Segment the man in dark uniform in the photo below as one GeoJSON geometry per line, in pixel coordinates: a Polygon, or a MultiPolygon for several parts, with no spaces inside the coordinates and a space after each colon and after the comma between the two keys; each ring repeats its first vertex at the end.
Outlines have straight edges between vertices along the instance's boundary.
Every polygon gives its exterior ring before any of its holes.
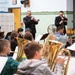
{"type": "Polygon", "coordinates": [[[64,15],[64,13],[65,12],[61,11],[59,13],[59,17],[58,15],[55,19],[55,25],[58,29],[59,26],[63,26],[64,28],[64,34],[66,34],[66,30],[65,25],[67,25],[67,23],[68,19],[62,15],[64,15]]]}
{"type": "Polygon", "coordinates": [[[32,16],[30,15],[32,15],[31,11],[27,11],[27,16],[23,18],[23,21],[25,25],[25,29],[29,28],[30,29],[34,39],[35,39],[36,28],[35,25],[37,25],[39,20],[40,19],[36,19],[32,16]]]}

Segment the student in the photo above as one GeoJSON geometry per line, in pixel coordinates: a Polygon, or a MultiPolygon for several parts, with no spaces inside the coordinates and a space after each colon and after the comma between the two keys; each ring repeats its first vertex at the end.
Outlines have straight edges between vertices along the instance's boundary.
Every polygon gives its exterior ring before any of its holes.
{"type": "MultiPolygon", "coordinates": [[[[19,64],[19,62],[18,62],[13,59],[9,57],[8,58],[8,59],[0,75],[13,75],[17,70],[17,68],[19,64]]],[[[10,42],[7,40],[3,40],[5,39],[1,40],[0,41],[0,57],[7,57],[8,54],[10,54],[10,42]]]]}
{"type": "Polygon", "coordinates": [[[29,32],[27,31],[24,36],[24,39],[28,39],[26,40],[32,41],[33,39],[33,35],[29,32]]]}
{"type": "Polygon", "coordinates": [[[4,32],[0,32],[0,39],[4,39],[4,32]]]}
{"type": "MultiPolygon", "coordinates": [[[[14,51],[15,51],[16,46],[18,46],[18,43],[16,39],[18,37],[18,33],[16,31],[12,31],[10,40],[11,46],[11,50],[14,51]]],[[[14,54],[12,53],[9,55],[12,56],[14,54]]]]}
{"type": "Polygon", "coordinates": [[[5,37],[5,39],[10,41],[11,32],[8,32],[5,37]]]}
{"type": "Polygon", "coordinates": [[[49,51],[50,47],[49,48],[50,44],[49,46],[49,40],[56,40],[56,36],[53,34],[49,34],[45,40],[44,45],[43,43],[43,48],[41,50],[42,57],[46,58],[48,55],[47,56],[47,51],[49,51]]]}
{"type": "Polygon", "coordinates": [[[23,38],[23,30],[24,29],[20,28],[18,30],[18,36],[19,38],[23,38]]]}
{"type": "MultiPolygon", "coordinates": [[[[27,59],[25,61],[21,62],[19,66],[18,65],[18,69],[19,75],[30,75],[28,74],[33,75],[53,75],[53,74],[48,66],[48,64],[47,64],[45,60],[45,62],[41,60],[41,56],[40,51],[41,47],[38,43],[34,42],[31,42],[27,43],[24,47],[24,51],[26,55],[27,59]]],[[[57,75],[58,75],[59,72],[59,75],[62,75],[61,72],[64,61],[63,59],[59,60],[58,63],[59,63],[57,69],[58,67],[56,74],[57,75]],[[60,69],[59,70],[59,68],[60,68],[60,69]]]]}
{"type": "Polygon", "coordinates": [[[68,40],[68,37],[64,35],[64,30],[63,26],[59,26],[57,29],[56,36],[57,36],[56,40],[63,43],[65,45],[68,40]]]}
{"type": "Polygon", "coordinates": [[[26,27],[25,32],[31,32],[30,28],[27,28],[26,27]]]}
{"type": "Polygon", "coordinates": [[[64,29],[63,26],[59,26],[57,29],[56,36],[59,37],[63,35],[64,33],[63,34],[64,29]]]}

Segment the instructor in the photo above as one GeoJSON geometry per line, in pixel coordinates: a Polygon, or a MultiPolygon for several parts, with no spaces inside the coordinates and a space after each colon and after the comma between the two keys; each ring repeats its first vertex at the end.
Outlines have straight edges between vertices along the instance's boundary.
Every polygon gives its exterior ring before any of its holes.
{"type": "Polygon", "coordinates": [[[27,11],[26,17],[23,18],[23,21],[25,25],[25,29],[29,28],[32,34],[34,39],[35,39],[36,28],[35,25],[37,25],[39,20],[40,19],[36,19],[32,16],[30,15],[32,15],[31,11],[27,11]]]}

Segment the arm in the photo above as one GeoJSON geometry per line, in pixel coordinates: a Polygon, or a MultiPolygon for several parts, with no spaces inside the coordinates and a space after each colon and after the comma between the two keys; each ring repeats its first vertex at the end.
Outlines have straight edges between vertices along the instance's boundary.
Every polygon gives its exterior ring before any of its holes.
{"type": "Polygon", "coordinates": [[[39,19],[35,19],[33,16],[31,19],[33,22],[33,24],[38,24],[39,19]]]}
{"type": "Polygon", "coordinates": [[[58,58],[57,61],[57,63],[54,70],[54,74],[58,75],[62,75],[63,73],[63,69],[64,65],[63,67],[65,61],[67,60],[63,58],[58,58]]]}
{"type": "Polygon", "coordinates": [[[12,70],[17,70],[17,68],[20,62],[17,61],[11,58],[10,57],[11,65],[12,70]]]}
{"type": "Polygon", "coordinates": [[[68,19],[64,17],[64,25],[67,25],[68,19]]]}
{"type": "Polygon", "coordinates": [[[60,64],[56,64],[56,66],[54,72],[55,75],[62,75],[62,73],[63,65],[59,63],[60,64]]]}
{"type": "Polygon", "coordinates": [[[56,27],[60,26],[59,22],[60,22],[58,17],[56,17],[55,20],[55,25],[56,27]]]}
{"type": "Polygon", "coordinates": [[[23,19],[24,24],[28,26],[29,25],[34,24],[38,24],[38,21],[40,20],[36,20],[33,18],[34,19],[30,18],[32,19],[24,18],[23,19]]]}
{"type": "Polygon", "coordinates": [[[32,22],[32,20],[28,20],[25,18],[23,18],[23,21],[25,25],[30,25],[32,22]]]}
{"type": "Polygon", "coordinates": [[[14,74],[17,70],[17,68],[19,64],[20,63],[15,60],[11,58],[9,58],[9,63],[10,61],[9,65],[10,63],[10,69],[14,74]]]}
{"type": "Polygon", "coordinates": [[[44,73],[46,73],[43,75],[62,75],[62,71],[63,65],[61,64],[57,64],[55,68],[54,74],[52,71],[51,71],[49,67],[45,67],[44,73]]]}

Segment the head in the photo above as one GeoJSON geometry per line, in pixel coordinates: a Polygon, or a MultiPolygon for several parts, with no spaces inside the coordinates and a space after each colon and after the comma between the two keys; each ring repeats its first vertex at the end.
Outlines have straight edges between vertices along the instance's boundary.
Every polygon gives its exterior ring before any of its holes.
{"type": "Polygon", "coordinates": [[[63,11],[60,11],[59,14],[60,17],[63,17],[64,13],[63,11]]]}
{"type": "Polygon", "coordinates": [[[21,28],[18,29],[18,34],[21,35],[23,34],[23,29],[21,28]]]}
{"type": "Polygon", "coordinates": [[[57,29],[57,31],[61,34],[63,34],[64,28],[63,26],[59,26],[57,29]]]}
{"type": "Polygon", "coordinates": [[[27,28],[26,27],[25,32],[31,32],[30,28],[27,28]]]}
{"type": "Polygon", "coordinates": [[[50,53],[49,54],[50,50],[49,52],[50,49],[49,40],[56,40],[56,36],[53,34],[49,34],[45,40],[44,45],[43,43],[43,48],[41,50],[41,55],[45,58],[47,58],[50,53]]]}
{"type": "Polygon", "coordinates": [[[10,54],[10,42],[7,40],[1,39],[0,42],[0,54],[2,55],[6,55],[10,54]]]}
{"type": "Polygon", "coordinates": [[[8,32],[6,35],[5,39],[10,40],[11,32],[8,32]]]}
{"type": "Polygon", "coordinates": [[[18,35],[17,31],[12,31],[11,36],[11,40],[13,40],[18,37],[18,35]]]}
{"type": "Polygon", "coordinates": [[[33,39],[33,35],[29,32],[26,32],[24,36],[24,39],[26,39],[30,41],[34,40],[33,39]]]}
{"type": "Polygon", "coordinates": [[[27,58],[28,59],[36,59],[40,60],[41,58],[41,54],[40,53],[41,47],[38,43],[34,42],[31,42],[27,43],[24,47],[24,51],[27,58]]]}
{"type": "Polygon", "coordinates": [[[27,12],[27,16],[30,17],[31,17],[32,14],[30,10],[28,11],[27,12]]]}
{"type": "Polygon", "coordinates": [[[0,32],[0,39],[4,38],[4,32],[0,32]]]}

